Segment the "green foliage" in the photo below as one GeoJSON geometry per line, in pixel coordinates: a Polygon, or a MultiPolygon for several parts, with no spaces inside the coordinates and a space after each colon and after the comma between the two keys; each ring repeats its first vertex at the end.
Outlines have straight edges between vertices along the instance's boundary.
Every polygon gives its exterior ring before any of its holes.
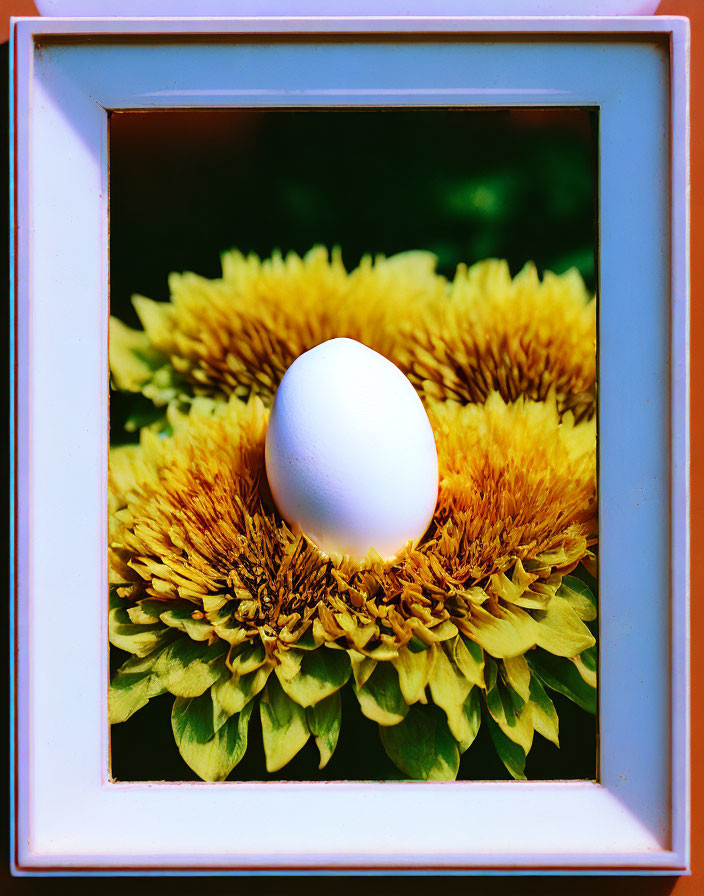
{"type": "Polygon", "coordinates": [[[230,675],[224,674],[213,686],[211,690],[214,706],[214,710],[219,717],[222,713],[227,717],[241,711],[248,702],[261,692],[267,681],[271,671],[271,666],[262,666],[257,669],[244,675],[230,675]]]}
{"type": "Polygon", "coordinates": [[[108,693],[109,723],[114,724],[126,721],[138,710],[145,706],[152,697],[162,694],[166,689],[153,669],[154,663],[159,654],[159,651],[144,658],[132,657],[124,663],[112,679],[108,693]]]}
{"type": "Polygon", "coordinates": [[[463,726],[460,730],[460,736],[458,739],[458,746],[460,754],[464,754],[474,741],[481,725],[481,713],[482,704],[481,689],[475,686],[470,692],[464,702],[462,708],[462,713],[464,718],[464,722],[463,726]]]}
{"type": "Polygon", "coordinates": [[[284,766],[300,751],[307,741],[310,733],[304,709],[284,692],[276,677],[272,675],[260,700],[260,712],[267,771],[272,772],[277,771],[284,766]]]}
{"type": "Polygon", "coordinates": [[[211,636],[213,629],[212,625],[207,619],[193,619],[193,606],[178,606],[165,610],[162,603],[160,619],[168,626],[184,632],[193,641],[207,641],[211,636]]]}
{"type": "Polygon", "coordinates": [[[253,704],[248,704],[239,714],[230,718],[216,731],[213,724],[212,704],[209,693],[192,699],[176,698],[172,711],[172,728],[177,745],[182,757],[189,767],[205,781],[223,781],[244,755],[247,747],[248,724],[253,704]]]}
{"type": "Polygon", "coordinates": [[[487,713],[486,718],[492,741],[499,757],[506,768],[514,779],[525,780],[525,769],[526,755],[524,749],[506,735],[491,715],[487,713]]]}
{"type": "Polygon", "coordinates": [[[307,709],[306,714],[309,729],[314,738],[320,753],[320,763],[319,768],[324,768],[333,754],[339,737],[341,724],[341,704],[340,695],[337,691],[331,695],[307,709]]]}
{"type": "MultiPolygon", "coordinates": [[[[545,688],[559,692],[593,714],[596,708],[596,690],[588,682],[596,673],[596,648],[590,648],[575,659],[556,656],[538,648],[510,660],[495,660],[458,637],[415,653],[407,649],[390,661],[371,661],[361,686],[353,679],[350,652],[322,646],[315,649],[287,651],[284,662],[276,666],[259,642],[248,642],[231,649],[225,666],[226,644],[191,640],[177,628],[160,627],[150,620],[163,618],[162,602],[147,599],[127,608],[115,597],[110,611],[119,634],[133,648],[146,649],[159,629],[156,648],[142,656],[134,654],[113,674],[109,695],[110,724],[124,723],[153,698],[170,690],[177,698],[172,709],[172,726],[177,746],[187,764],[204,780],[223,780],[245,752],[249,716],[259,702],[266,770],[273,774],[289,763],[313,735],[320,756],[319,769],[325,768],[335,752],[341,732],[342,714],[341,690],[348,684],[365,716],[378,724],[384,751],[405,776],[421,780],[447,780],[456,778],[460,758],[475,742],[484,715],[493,749],[511,776],[525,778],[525,765],[535,731],[559,747],[559,721],[556,708],[545,688]]],[[[584,589],[577,586],[575,604],[583,600],[584,589]]]]}
{"type": "Polygon", "coordinates": [[[283,690],[294,700],[304,707],[312,706],[329,696],[343,686],[351,675],[350,659],[345,651],[325,647],[321,647],[316,650],[301,652],[292,649],[287,652],[287,663],[277,666],[276,673],[283,690]]]}
{"type": "MultiPolygon", "coordinates": [[[[546,609],[533,611],[533,618],[540,623],[537,629],[537,644],[554,655],[569,657],[575,656],[594,645],[595,639],[573,604],[580,596],[575,592],[567,590],[571,600],[563,597],[558,593],[550,601],[546,609]]],[[[581,611],[584,605],[583,600],[579,605],[581,611]]]]}
{"type": "Polygon", "coordinates": [[[400,688],[398,674],[390,662],[383,662],[378,664],[363,687],[355,689],[363,714],[382,726],[394,726],[403,720],[409,711],[409,707],[404,698],[400,688]]]}
{"type": "Polygon", "coordinates": [[[140,657],[145,657],[160,647],[165,645],[173,636],[168,628],[161,623],[136,624],[132,622],[126,608],[126,602],[121,599],[113,592],[110,597],[110,607],[108,617],[109,637],[112,644],[116,647],[140,657]]]}
{"type": "Polygon", "coordinates": [[[532,743],[533,733],[533,727],[532,710],[520,696],[505,680],[503,676],[499,674],[499,667],[493,659],[487,657],[487,688],[485,700],[489,715],[506,737],[521,747],[525,756],[529,751],[532,743]]]}
{"type": "Polygon", "coordinates": [[[553,702],[545,691],[540,681],[535,675],[531,675],[530,686],[530,701],[533,708],[532,719],[533,725],[536,731],[559,747],[559,719],[553,702]]]}
{"type": "Polygon", "coordinates": [[[558,592],[559,596],[567,601],[579,616],[583,620],[590,622],[597,618],[597,601],[589,586],[582,580],[573,576],[563,576],[562,584],[558,592]]]}
{"type": "Polygon", "coordinates": [[[414,705],[402,722],[393,726],[380,726],[379,731],[384,748],[388,756],[407,777],[416,780],[429,780],[442,781],[455,779],[459,768],[459,751],[458,746],[448,727],[444,713],[437,707],[430,705],[424,706],[414,705]]]}
{"type": "Polygon", "coordinates": [[[582,652],[580,656],[582,661],[587,669],[592,672],[596,672],[597,664],[597,647],[595,646],[582,652]]]}
{"type": "Polygon", "coordinates": [[[585,682],[573,662],[566,658],[555,656],[543,650],[537,648],[528,654],[527,658],[532,671],[545,686],[564,695],[590,714],[596,714],[597,704],[597,690],[585,682]]]}
{"type": "Polygon", "coordinates": [[[222,664],[217,661],[222,659],[227,648],[221,641],[211,647],[199,642],[194,642],[187,638],[179,638],[162,651],[155,663],[154,669],[164,687],[176,696],[186,698],[199,696],[221,677],[223,671],[222,664]]]}
{"type": "Polygon", "coordinates": [[[429,680],[430,690],[434,703],[445,711],[450,730],[455,738],[461,743],[470,742],[477,733],[472,731],[472,719],[465,713],[465,703],[474,685],[480,683],[483,677],[483,666],[474,663],[473,658],[460,638],[456,638],[436,647],[434,661],[429,680]]]}

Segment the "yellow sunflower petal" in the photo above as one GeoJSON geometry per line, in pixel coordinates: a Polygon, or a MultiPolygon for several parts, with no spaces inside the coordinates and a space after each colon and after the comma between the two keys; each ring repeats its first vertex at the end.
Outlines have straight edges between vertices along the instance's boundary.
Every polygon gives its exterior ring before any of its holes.
{"type": "MultiPolygon", "coordinates": [[[[265,490],[264,448],[268,411],[260,399],[219,403],[197,398],[188,415],[169,410],[174,433],[168,438],[144,429],[139,446],[113,450],[110,463],[110,575],[133,604],[149,596],[185,609],[180,622],[235,646],[254,640],[272,645],[281,662],[293,662],[299,644],[304,653],[327,642],[381,664],[398,658],[400,648],[414,638],[420,644],[454,643],[457,663],[471,683],[482,684],[481,657],[475,661],[457,637],[458,630],[498,659],[520,655],[537,643],[566,655],[575,655],[592,642],[570,612],[555,601],[565,572],[588,553],[596,525],[595,447],[592,422],[575,423],[568,415],[560,419],[554,402],[507,404],[495,393],[482,405],[433,404],[429,412],[436,432],[441,480],[436,512],[425,539],[388,564],[374,557],[362,565],[330,560],[302,536],[293,534],[273,509],[265,490]]],[[[358,688],[363,687],[374,666],[352,662],[358,688]]],[[[282,664],[279,674],[291,682],[300,669],[287,674],[282,664]]],[[[419,692],[407,681],[408,694],[419,692]]]]}
{"type": "Polygon", "coordinates": [[[515,657],[524,653],[536,644],[537,632],[535,620],[526,612],[518,608],[510,609],[497,606],[492,613],[481,607],[473,608],[472,617],[465,622],[467,634],[492,656],[499,658],[515,657]]]}
{"type": "Polygon", "coordinates": [[[414,309],[408,321],[401,322],[405,338],[399,342],[398,362],[426,398],[447,399],[463,402],[482,402],[494,389],[511,402],[521,395],[542,401],[552,389],[556,393],[560,413],[573,412],[578,419],[593,416],[595,405],[596,348],[596,306],[575,269],[559,276],[547,272],[541,282],[533,265],[528,265],[512,280],[505,261],[485,260],[468,269],[461,265],[449,289],[448,302],[427,302],[414,309]]]}
{"type": "Polygon", "coordinates": [[[567,600],[556,595],[550,602],[547,610],[535,612],[536,633],[536,643],[541,647],[556,655],[568,657],[574,657],[595,644],[594,637],[567,600]]]}
{"type": "MultiPolygon", "coordinates": [[[[286,369],[302,353],[328,339],[344,336],[357,340],[392,358],[398,336],[398,319],[420,303],[445,299],[446,281],[435,273],[436,258],[427,252],[409,252],[390,257],[364,257],[357,268],[348,274],[337,250],[330,254],[320,245],[301,258],[293,252],[285,257],[277,254],[266,260],[234,251],[222,255],[223,278],[212,280],[190,273],[170,275],[171,302],[155,302],[139,295],[132,299],[148,338],[144,345],[167,361],[176,378],[189,386],[193,394],[222,398],[257,394],[270,401],[286,369]]],[[[129,382],[141,389],[138,376],[129,382]]]]}
{"type": "Polygon", "coordinates": [[[503,663],[508,682],[524,701],[528,700],[530,696],[530,690],[531,676],[529,666],[523,655],[504,659],[503,663]]]}
{"type": "Polygon", "coordinates": [[[406,702],[410,705],[419,701],[424,702],[423,697],[433,663],[433,647],[415,653],[405,646],[399,649],[397,657],[393,659],[392,663],[398,674],[400,688],[406,702]]]}

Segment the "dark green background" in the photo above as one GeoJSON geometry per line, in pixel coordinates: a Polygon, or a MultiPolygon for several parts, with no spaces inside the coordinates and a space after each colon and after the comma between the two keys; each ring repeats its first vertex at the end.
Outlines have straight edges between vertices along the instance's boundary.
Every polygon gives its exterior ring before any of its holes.
{"type": "Polygon", "coordinates": [[[315,244],[340,245],[348,269],[365,253],[393,253],[410,249],[428,249],[438,254],[440,271],[451,277],[457,264],[492,257],[506,258],[515,272],[528,260],[558,273],[575,264],[593,289],[596,203],[596,115],[582,110],[307,110],[189,110],[112,114],[110,133],[111,298],[113,314],[135,322],[128,299],[136,291],[157,299],[168,299],[167,272],[189,270],[211,277],[220,275],[219,252],[233,247],[267,256],[275,249],[304,253],[315,244]]]}
{"type": "MultiPolygon", "coordinates": [[[[347,268],[355,266],[363,254],[429,249],[438,255],[440,272],[451,277],[458,263],[470,263],[488,257],[507,258],[514,273],[528,260],[557,273],[576,265],[592,290],[595,284],[597,181],[596,115],[582,110],[306,110],[189,110],[112,114],[110,132],[110,190],[111,312],[126,322],[138,325],[129,298],[134,293],[167,300],[167,273],[188,270],[212,277],[220,276],[219,252],[233,247],[267,256],[275,249],[304,253],[315,244],[340,245],[347,268]]],[[[163,696],[112,731],[112,770],[116,779],[196,779],[179,756],[169,727],[171,697],[163,696]]],[[[354,698],[344,695],[341,742],[323,775],[318,774],[316,748],[310,743],[276,778],[395,778],[399,774],[382,749],[376,725],[362,716],[354,698]]],[[[537,736],[525,768],[529,778],[595,778],[596,730],[594,720],[559,696],[554,699],[560,716],[561,750],[537,736]]],[[[493,751],[485,725],[462,761],[459,778],[502,779],[509,777],[493,751]]],[[[232,775],[245,780],[265,777],[258,713],[252,714],[249,751],[232,775]]],[[[113,393],[111,401],[112,442],[135,438],[124,432],[123,421],[141,402],[113,393]]],[[[113,649],[113,664],[125,658],[113,649]]]]}

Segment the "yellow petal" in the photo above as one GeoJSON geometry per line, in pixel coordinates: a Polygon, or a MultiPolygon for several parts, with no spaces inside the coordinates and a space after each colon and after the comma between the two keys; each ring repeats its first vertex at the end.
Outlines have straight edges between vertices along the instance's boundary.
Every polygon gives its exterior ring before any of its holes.
{"type": "Polygon", "coordinates": [[[464,740],[466,733],[466,720],[463,710],[463,705],[473,686],[472,682],[468,681],[458,667],[447,655],[441,646],[437,645],[432,649],[434,655],[429,680],[431,694],[434,703],[445,711],[450,729],[457,740],[464,740]]]}
{"type": "Polygon", "coordinates": [[[578,669],[580,675],[586,684],[593,688],[597,688],[597,674],[595,669],[588,668],[583,661],[580,654],[580,656],[572,657],[572,661],[578,669]]]}
{"type": "Polygon", "coordinates": [[[429,677],[433,661],[433,649],[429,648],[419,652],[414,652],[405,646],[399,649],[398,656],[391,661],[398,674],[401,691],[406,702],[410,705],[422,699],[429,677]]]}
{"type": "Polygon", "coordinates": [[[504,659],[504,666],[509,684],[519,695],[525,701],[529,700],[530,690],[530,670],[527,662],[524,656],[517,656],[504,659]]]}
{"type": "Polygon", "coordinates": [[[539,646],[556,655],[568,657],[573,657],[595,644],[595,639],[568,601],[556,595],[551,601],[546,611],[537,611],[534,615],[537,633],[536,642],[539,646]]]}
{"type": "Polygon", "coordinates": [[[482,607],[474,607],[470,618],[463,622],[470,636],[491,655],[500,658],[512,657],[522,654],[535,645],[537,636],[537,627],[531,616],[526,612],[518,608],[509,609],[496,604],[491,613],[482,607]]]}
{"type": "Polygon", "coordinates": [[[353,675],[357,688],[363,687],[377,665],[377,660],[369,657],[353,649],[347,651],[350,658],[353,675]]]}

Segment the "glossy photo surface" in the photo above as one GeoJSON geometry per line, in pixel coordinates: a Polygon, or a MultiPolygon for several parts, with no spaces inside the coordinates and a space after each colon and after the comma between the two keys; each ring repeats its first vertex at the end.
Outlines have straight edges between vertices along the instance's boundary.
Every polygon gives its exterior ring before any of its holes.
{"type": "Polygon", "coordinates": [[[596,780],[597,770],[598,544],[596,460],[597,154],[598,113],[584,109],[320,109],[121,111],[110,116],[111,608],[111,769],[114,780],[596,780]]]}

